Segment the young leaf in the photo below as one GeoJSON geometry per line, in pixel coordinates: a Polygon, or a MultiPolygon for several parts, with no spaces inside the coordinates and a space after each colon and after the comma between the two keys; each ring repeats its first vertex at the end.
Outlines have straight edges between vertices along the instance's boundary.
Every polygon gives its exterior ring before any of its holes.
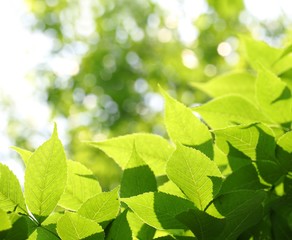
{"type": "Polygon", "coordinates": [[[127,216],[128,210],[124,210],[113,222],[109,230],[109,232],[106,239],[111,240],[119,240],[122,235],[124,240],[129,240],[133,239],[132,236],[132,231],[129,225],[129,223],[127,219],[127,216]]]}
{"type": "Polygon", "coordinates": [[[102,228],[99,224],[92,220],[83,217],[78,215],[79,214],[68,212],[66,212],[59,220],[57,223],[57,231],[59,235],[62,239],[71,240],[79,240],[83,239],[94,240],[103,240],[104,238],[104,233],[102,228]]]}
{"type": "Polygon", "coordinates": [[[176,218],[190,229],[195,235],[198,240],[207,240],[214,239],[212,240],[218,239],[218,237],[224,228],[226,223],[226,220],[213,217],[205,212],[197,209],[190,209],[189,211],[179,214],[176,218]]]}
{"type": "Polygon", "coordinates": [[[26,209],[23,194],[18,180],[11,170],[5,165],[1,163],[0,164],[0,208],[5,211],[14,211],[17,205],[17,211],[21,211],[22,213],[26,213],[26,209]]]}
{"type": "Polygon", "coordinates": [[[78,211],[78,214],[92,220],[96,221],[97,223],[101,223],[115,218],[117,216],[120,206],[118,193],[119,189],[118,187],[109,192],[104,192],[100,193],[93,197],[89,199],[84,203],[81,206],[78,211]]]}
{"type": "Polygon", "coordinates": [[[178,145],[176,150],[170,158],[167,164],[166,172],[168,177],[180,188],[191,201],[193,201],[198,208],[203,210],[207,205],[213,198],[213,192],[218,192],[220,185],[214,185],[210,177],[216,177],[220,178],[222,176],[220,172],[215,163],[202,153],[200,151],[179,145],[178,145]]]}
{"type": "Polygon", "coordinates": [[[10,229],[12,226],[11,222],[8,215],[4,210],[0,209],[0,220],[1,218],[0,225],[0,232],[6,230],[10,229]]]}
{"type": "Polygon", "coordinates": [[[244,48],[245,49],[244,53],[249,64],[255,69],[257,69],[258,65],[259,62],[263,64],[267,68],[271,67],[274,62],[282,55],[283,51],[282,49],[277,49],[270,46],[264,42],[262,41],[255,41],[253,38],[241,36],[241,41],[243,42],[244,48]]]}
{"type": "Polygon", "coordinates": [[[200,114],[207,123],[209,125],[214,129],[223,128],[230,126],[241,124],[248,124],[261,121],[262,122],[269,122],[265,116],[250,102],[242,97],[237,95],[226,95],[212,100],[201,106],[195,107],[194,110],[200,114]]]}
{"type": "Polygon", "coordinates": [[[206,125],[201,122],[193,113],[191,109],[188,108],[171,97],[165,92],[161,89],[163,95],[165,99],[165,123],[167,131],[169,135],[173,142],[193,147],[204,152],[204,153],[210,157],[213,157],[213,152],[212,137],[206,125]]]}
{"type": "Polygon", "coordinates": [[[284,124],[292,121],[292,104],[291,91],[283,81],[268,70],[264,67],[260,65],[258,72],[258,76],[256,82],[256,97],[259,104],[261,108],[269,118],[273,121],[277,123],[284,124]]]}
{"type": "MultiPolygon", "coordinates": [[[[20,215],[14,212],[12,212],[9,216],[12,226],[7,233],[4,239],[7,240],[26,240],[28,236],[28,231],[27,216],[25,215],[20,215]]],[[[1,238],[1,233],[0,236],[1,238]]]]}
{"type": "Polygon", "coordinates": [[[249,73],[245,72],[232,72],[214,78],[207,82],[193,82],[192,85],[206,93],[210,96],[214,98],[214,97],[218,97],[229,94],[237,94],[241,96],[251,100],[251,101],[255,99],[255,77],[249,73]]]}
{"type": "Polygon", "coordinates": [[[185,226],[175,219],[175,216],[189,209],[193,209],[194,205],[189,201],[175,196],[160,192],[150,192],[129,198],[122,199],[134,212],[137,216],[141,218],[145,223],[157,229],[163,230],[164,229],[185,229],[185,226]]]}
{"type": "Polygon", "coordinates": [[[161,137],[157,135],[151,134],[138,133],[138,134],[127,135],[98,142],[89,142],[89,144],[95,147],[100,149],[116,161],[117,165],[118,164],[123,170],[129,160],[133,150],[134,142],[135,142],[136,149],[140,156],[146,163],[151,169],[155,175],[164,175],[166,162],[168,158],[174,150],[171,146],[166,140],[161,137]]]}
{"type": "Polygon", "coordinates": [[[228,145],[228,143],[248,157],[253,160],[260,159],[275,159],[275,151],[276,145],[273,132],[270,128],[263,124],[256,123],[258,124],[244,125],[234,126],[223,129],[219,129],[213,131],[216,137],[216,141],[217,145],[223,152],[228,153],[230,148],[228,145]]]}
{"type": "Polygon", "coordinates": [[[67,161],[67,167],[68,171],[67,182],[64,193],[62,195],[58,205],[66,209],[74,210],[78,210],[81,205],[87,200],[97,194],[102,192],[101,188],[98,182],[95,178],[92,172],[79,162],[71,161],[67,161]]]}
{"type": "Polygon", "coordinates": [[[27,165],[29,159],[33,153],[30,151],[14,146],[11,147],[11,148],[18,153],[21,157],[25,165],[27,165]]]}
{"type": "Polygon", "coordinates": [[[155,176],[149,167],[143,160],[139,155],[136,150],[136,148],[134,145],[132,154],[128,163],[123,173],[120,190],[120,197],[125,198],[141,194],[147,192],[153,191],[157,191],[157,185],[155,176]]]}
{"type": "Polygon", "coordinates": [[[65,188],[67,171],[66,168],[66,158],[62,144],[58,138],[56,126],[51,138],[38,148],[30,157],[26,167],[25,174],[24,194],[25,194],[26,203],[29,209],[38,221],[41,222],[54,210],[65,188]]]}

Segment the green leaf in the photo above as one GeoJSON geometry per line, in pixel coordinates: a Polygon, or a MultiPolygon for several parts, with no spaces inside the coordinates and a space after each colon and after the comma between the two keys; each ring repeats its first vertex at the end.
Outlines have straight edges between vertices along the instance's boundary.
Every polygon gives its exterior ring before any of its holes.
{"type": "MultiPolygon", "coordinates": [[[[275,138],[273,132],[270,128],[263,124],[255,124],[230,127],[225,129],[215,130],[216,140],[217,145],[225,152],[235,151],[231,149],[231,145],[234,149],[236,149],[247,157],[246,160],[251,159],[256,161],[257,167],[259,172],[261,176],[266,182],[271,183],[275,183],[284,173],[281,167],[276,159],[275,154],[276,145],[275,138]]],[[[237,160],[241,160],[240,158],[237,160]]]]}
{"type": "Polygon", "coordinates": [[[62,144],[58,138],[56,126],[55,127],[51,138],[38,148],[31,156],[26,167],[25,174],[25,180],[24,189],[26,203],[29,209],[38,221],[41,222],[54,210],[65,188],[67,171],[65,153],[62,144]]]}
{"type": "Polygon", "coordinates": [[[199,113],[211,128],[216,129],[241,124],[247,124],[261,121],[262,122],[269,122],[267,119],[252,103],[238,95],[226,95],[212,100],[201,106],[195,107],[194,110],[199,113]]]}
{"type": "Polygon", "coordinates": [[[79,162],[71,161],[67,161],[67,167],[68,173],[67,178],[67,182],[64,193],[62,195],[58,205],[66,209],[74,210],[78,210],[81,205],[87,200],[97,194],[102,192],[100,185],[91,171],[79,162]]]}
{"type": "Polygon", "coordinates": [[[8,215],[12,224],[12,228],[8,231],[4,239],[7,240],[26,240],[28,236],[28,226],[27,221],[28,217],[23,215],[20,215],[14,212],[8,215]]]}
{"type": "Polygon", "coordinates": [[[148,225],[141,220],[135,213],[130,210],[127,213],[127,220],[131,229],[133,238],[142,239],[153,239],[154,236],[156,232],[156,229],[148,225]]]}
{"type": "Polygon", "coordinates": [[[201,122],[193,113],[191,109],[185,106],[169,96],[168,94],[161,89],[161,91],[165,99],[165,123],[167,131],[169,135],[173,142],[197,148],[198,150],[202,150],[207,156],[213,157],[212,137],[206,125],[201,122]]]}
{"type": "Polygon", "coordinates": [[[263,64],[264,66],[268,68],[272,66],[276,61],[282,55],[283,51],[282,49],[277,49],[270,46],[264,42],[262,41],[257,41],[251,38],[252,37],[241,36],[241,42],[243,43],[244,51],[245,56],[249,64],[255,69],[257,69],[259,63],[263,64]]]}
{"type": "Polygon", "coordinates": [[[83,217],[78,215],[79,214],[68,212],[66,212],[59,220],[57,224],[57,231],[59,235],[62,239],[71,240],[79,240],[83,239],[90,240],[88,239],[95,240],[93,239],[100,240],[104,239],[104,233],[102,228],[99,224],[92,220],[83,217]]]}
{"type": "Polygon", "coordinates": [[[181,222],[187,226],[195,235],[198,240],[203,240],[218,239],[218,237],[224,228],[226,223],[224,218],[222,219],[216,218],[210,215],[203,211],[201,211],[197,209],[190,209],[189,211],[179,214],[176,218],[181,222]]]}
{"type": "Polygon", "coordinates": [[[168,158],[174,150],[168,142],[168,141],[157,135],[151,134],[138,133],[136,134],[127,135],[98,142],[87,142],[92,146],[98,148],[104,152],[110,157],[114,159],[119,166],[124,169],[131,156],[133,150],[134,142],[135,142],[136,149],[140,156],[146,163],[156,175],[164,175],[166,162],[168,158]]]}
{"type": "Polygon", "coordinates": [[[20,212],[26,213],[26,209],[23,194],[18,180],[11,170],[5,165],[1,163],[0,164],[0,208],[5,211],[14,211],[14,210],[17,205],[17,211],[22,211],[20,212]]]}
{"type": "Polygon", "coordinates": [[[14,146],[11,147],[11,148],[18,153],[21,157],[25,165],[27,165],[29,159],[33,153],[30,151],[14,146]]]}
{"type": "Polygon", "coordinates": [[[258,76],[256,82],[256,97],[260,107],[268,117],[271,121],[282,124],[289,123],[292,121],[292,103],[291,92],[285,83],[266,68],[261,65],[258,70],[258,76]]]}
{"type": "Polygon", "coordinates": [[[292,172],[292,131],[290,131],[280,137],[277,142],[276,153],[277,158],[281,166],[288,171],[292,172]]]}
{"type": "Polygon", "coordinates": [[[255,97],[255,77],[249,73],[245,72],[231,72],[214,78],[207,82],[193,82],[192,85],[206,93],[210,96],[214,98],[214,97],[218,97],[229,94],[236,94],[246,98],[252,101],[255,97]]]}
{"type": "Polygon", "coordinates": [[[49,231],[48,231],[42,227],[38,227],[29,235],[28,240],[59,240],[60,238],[56,235],[53,233],[49,231]]]}
{"type": "Polygon", "coordinates": [[[274,233],[273,235],[275,240],[290,240],[292,235],[292,231],[291,227],[289,227],[287,219],[286,219],[279,214],[275,213],[272,216],[272,232],[274,233]]]}
{"type": "Polygon", "coordinates": [[[129,197],[152,191],[157,191],[157,186],[156,179],[154,174],[149,167],[143,160],[139,155],[136,150],[136,147],[134,146],[132,154],[126,167],[123,173],[120,190],[120,196],[123,198],[129,197]]]}
{"type": "Polygon", "coordinates": [[[183,145],[178,145],[176,150],[170,158],[167,165],[166,171],[168,176],[185,194],[190,200],[194,202],[196,206],[200,209],[204,209],[213,198],[213,193],[219,191],[220,184],[214,186],[211,177],[216,177],[220,178],[222,176],[220,172],[215,163],[209,159],[206,155],[197,150],[182,146],[183,145]]]}
{"type": "Polygon", "coordinates": [[[0,209],[0,220],[1,218],[0,225],[0,232],[6,230],[10,229],[12,226],[11,222],[8,215],[4,210],[0,209]]]}
{"type": "Polygon", "coordinates": [[[266,196],[265,192],[261,190],[256,191],[250,190],[239,190],[235,191],[221,195],[214,200],[214,204],[219,212],[226,218],[226,225],[218,239],[236,239],[244,231],[250,227],[258,223],[262,219],[263,213],[263,208],[262,204],[266,196]]]}
{"type": "Polygon", "coordinates": [[[255,168],[252,164],[248,165],[244,166],[233,172],[228,176],[227,177],[223,183],[221,188],[219,194],[224,194],[230,192],[232,192],[238,190],[258,190],[267,187],[260,183],[260,178],[259,180],[258,174],[255,168]]]}
{"type": "Polygon", "coordinates": [[[276,145],[273,132],[270,128],[263,124],[257,123],[255,124],[234,126],[223,129],[219,129],[213,131],[216,137],[216,143],[219,148],[224,152],[228,154],[230,150],[230,144],[246,156],[253,160],[264,159],[275,159],[275,153],[276,145]]]}
{"type": "Polygon", "coordinates": [[[193,209],[194,205],[189,201],[175,196],[160,192],[150,192],[129,198],[122,199],[134,212],[138,217],[142,219],[145,223],[157,229],[163,230],[164,229],[183,229],[186,227],[176,220],[175,216],[182,212],[186,211],[189,209],[193,209]]]}
{"type": "Polygon", "coordinates": [[[84,203],[81,206],[78,211],[78,214],[87,218],[95,221],[98,223],[100,223],[113,219],[117,216],[120,206],[119,198],[118,193],[119,189],[118,187],[109,192],[104,192],[100,193],[93,197],[89,199],[84,203]]]}
{"type": "Polygon", "coordinates": [[[109,232],[106,238],[106,239],[111,240],[120,240],[120,237],[123,236],[123,240],[129,240],[133,239],[132,236],[132,231],[129,225],[129,223],[127,219],[127,216],[128,210],[124,210],[113,222],[109,230],[109,232]]]}
{"type": "Polygon", "coordinates": [[[178,186],[172,181],[168,181],[162,185],[158,187],[159,192],[162,192],[177,196],[181,198],[186,198],[185,194],[184,194],[178,186]]]}

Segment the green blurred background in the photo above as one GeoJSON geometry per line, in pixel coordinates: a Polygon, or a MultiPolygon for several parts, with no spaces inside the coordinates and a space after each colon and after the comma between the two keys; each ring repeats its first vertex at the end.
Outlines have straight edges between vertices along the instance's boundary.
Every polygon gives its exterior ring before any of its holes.
{"type": "Polygon", "coordinates": [[[8,125],[2,132],[7,135],[13,145],[32,150],[40,144],[39,140],[48,136],[53,127],[52,122],[57,121],[67,152],[68,158],[81,162],[90,168],[100,181],[104,189],[112,188],[120,179],[121,171],[115,163],[101,152],[87,146],[81,141],[88,140],[96,141],[111,137],[138,132],[150,132],[167,137],[163,124],[163,100],[158,91],[158,84],[168,91],[180,101],[189,106],[207,101],[209,96],[191,86],[193,82],[205,82],[216,76],[227,72],[248,69],[252,72],[242,55],[241,34],[266,41],[273,46],[286,46],[291,38],[291,19],[288,15],[289,1],[279,1],[279,7],[274,0],[269,10],[263,1],[223,0],[219,1],[213,0],[138,0],[134,1],[126,0],[45,0],[25,0],[28,11],[22,21],[28,21],[25,25],[30,31],[42,34],[51,41],[48,55],[25,77],[34,87],[34,99],[49,107],[47,126],[47,130],[42,133],[13,112],[13,105],[8,96],[0,95],[1,109],[6,112],[8,125]],[[251,12],[253,4],[258,4],[258,16],[251,12]],[[31,136],[42,136],[36,139],[31,136]]]}

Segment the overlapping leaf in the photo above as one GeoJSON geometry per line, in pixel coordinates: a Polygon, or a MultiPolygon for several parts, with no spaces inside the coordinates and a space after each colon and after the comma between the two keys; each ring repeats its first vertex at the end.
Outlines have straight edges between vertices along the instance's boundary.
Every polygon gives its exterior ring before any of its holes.
{"type": "Polygon", "coordinates": [[[67,161],[67,167],[68,171],[67,182],[64,193],[62,195],[60,200],[58,204],[64,208],[72,210],[77,210],[85,201],[99,193],[101,193],[101,188],[97,180],[91,171],[85,167],[85,166],[78,162],[71,161],[67,161]]]}
{"type": "Polygon", "coordinates": [[[38,221],[43,221],[55,208],[65,188],[67,171],[66,162],[66,158],[62,144],[58,138],[56,127],[55,128],[52,137],[36,150],[30,157],[26,167],[25,176],[25,195],[26,203],[29,209],[38,221]]]}
{"type": "Polygon", "coordinates": [[[220,186],[220,180],[221,174],[215,163],[209,159],[206,155],[197,150],[182,146],[183,145],[178,145],[176,150],[170,158],[168,162],[166,171],[168,176],[185,194],[190,200],[194,202],[196,206],[200,209],[204,209],[207,205],[213,198],[213,193],[215,193],[219,190],[220,186]],[[212,178],[217,179],[216,184],[213,184],[212,178]]]}
{"type": "Polygon", "coordinates": [[[101,223],[115,218],[117,216],[120,206],[119,198],[118,194],[119,188],[116,188],[109,192],[104,192],[100,193],[93,197],[89,199],[84,203],[81,206],[78,210],[78,214],[92,220],[96,221],[97,223],[101,223]]]}
{"type": "Polygon", "coordinates": [[[104,233],[102,228],[99,224],[94,221],[81,216],[75,213],[67,212],[59,219],[59,220],[57,224],[57,231],[59,235],[62,239],[71,240],[79,240],[83,239],[90,240],[103,240],[104,238],[104,233]]]}
{"type": "Polygon", "coordinates": [[[125,197],[129,197],[141,194],[145,192],[156,191],[157,191],[157,186],[156,179],[154,174],[149,167],[143,160],[139,155],[136,150],[136,147],[134,146],[132,154],[129,161],[124,170],[121,182],[120,192],[120,196],[124,198],[125,197]]]}
{"type": "Polygon", "coordinates": [[[165,99],[165,123],[167,131],[169,135],[173,142],[178,143],[185,145],[194,147],[202,151],[207,155],[211,157],[213,156],[213,152],[212,139],[211,135],[206,125],[201,122],[193,113],[190,109],[185,106],[169,96],[167,93],[161,90],[163,95],[165,99]]]}
{"type": "Polygon", "coordinates": [[[193,209],[194,205],[189,201],[175,196],[160,192],[151,192],[128,198],[122,199],[134,212],[138,216],[146,223],[151,226],[157,229],[184,229],[187,228],[174,217],[179,214],[189,209],[193,209]]]}
{"type": "Polygon", "coordinates": [[[258,76],[256,82],[256,97],[260,107],[263,110],[270,120],[281,124],[290,123],[292,119],[292,104],[291,91],[283,81],[268,70],[262,66],[258,70],[258,76]]]}
{"type": "Polygon", "coordinates": [[[124,169],[131,156],[133,148],[135,142],[136,149],[140,156],[152,170],[156,175],[164,175],[165,173],[164,169],[168,158],[174,150],[168,142],[164,139],[157,135],[151,134],[138,133],[138,134],[127,135],[98,142],[89,142],[89,144],[102,150],[109,156],[114,159],[119,166],[124,169]]]}
{"type": "Polygon", "coordinates": [[[251,101],[255,99],[255,77],[247,72],[232,72],[214,78],[207,82],[196,82],[192,83],[193,86],[203,91],[213,98],[218,97],[229,94],[237,94],[247,99],[251,100],[251,101]]]}
{"type": "Polygon", "coordinates": [[[238,95],[226,95],[212,100],[201,106],[195,107],[194,110],[200,114],[207,123],[209,125],[214,129],[223,128],[230,126],[241,124],[247,124],[257,122],[270,122],[252,103],[238,95]]]}
{"type": "Polygon", "coordinates": [[[20,211],[24,213],[26,212],[26,208],[25,206],[23,194],[18,180],[11,170],[5,165],[1,163],[0,164],[0,208],[5,211],[13,211],[17,207],[16,211],[20,211]]]}

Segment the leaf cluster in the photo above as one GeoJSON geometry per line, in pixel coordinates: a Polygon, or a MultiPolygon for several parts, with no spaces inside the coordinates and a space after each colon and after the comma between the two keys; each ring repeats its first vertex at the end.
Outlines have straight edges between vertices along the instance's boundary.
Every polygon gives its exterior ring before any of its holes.
{"type": "Polygon", "coordinates": [[[161,88],[165,101],[165,124],[170,141],[153,134],[137,133],[88,144],[103,151],[122,168],[123,174],[120,185],[107,192],[103,192],[98,181],[89,169],[77,162],[67,159],[55,127],[52,137],[33,152],[18,148],[14,148],[21,156],[26,166],[24,188],[23,192],[15,175],[4,165],[0,164],[0,238],[5,239],[196,239],[202,240],[264,239],[290,239],[292,235],[292,135],[291,131],[292,115],[291,85],[289,80],[291,48],[281,49],[274,49],[260,42],[243,39],[246,49],[246,58],[253,70],[249,72],[227,74],[195,87],[207,92],[213,99],[205,104],[192,108],[187,107],[173,98],[161,88]]]}

